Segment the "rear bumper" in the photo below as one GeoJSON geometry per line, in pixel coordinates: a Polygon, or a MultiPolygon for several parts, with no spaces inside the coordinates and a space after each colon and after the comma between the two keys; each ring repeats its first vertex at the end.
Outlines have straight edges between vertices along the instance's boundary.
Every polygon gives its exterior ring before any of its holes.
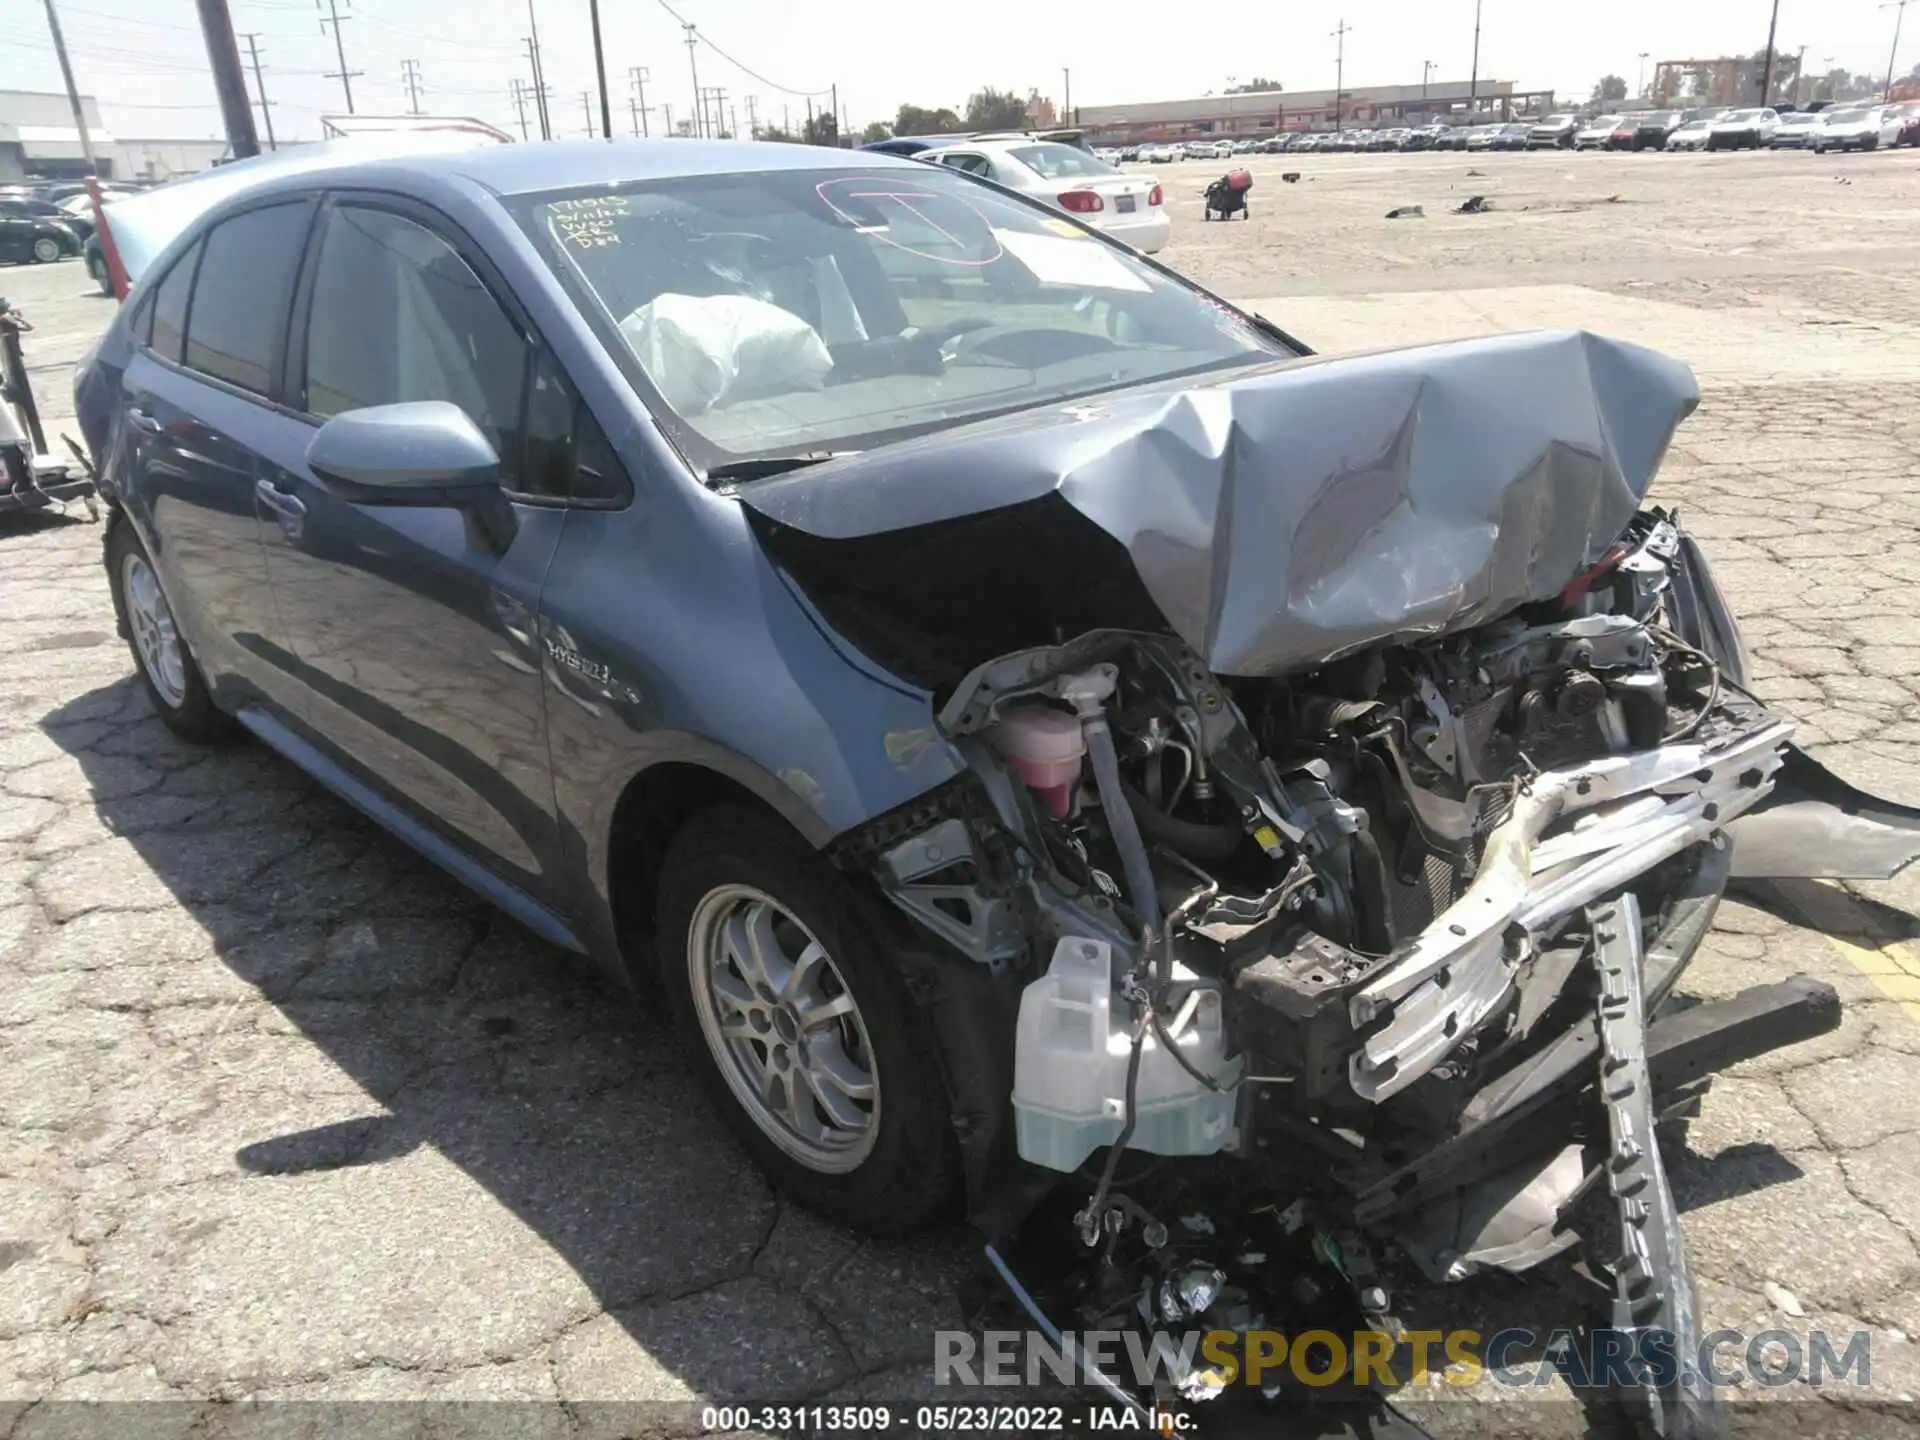
{"type": "Polygon", "coordinates": [[[1130,246],[1141,253],[1152,254],[1163,248],[1170,238],[1171,219],[1163,212],[1126,217],[1114,216],[1103,219],[1097,226],[1103,233],[1130,246]]]}

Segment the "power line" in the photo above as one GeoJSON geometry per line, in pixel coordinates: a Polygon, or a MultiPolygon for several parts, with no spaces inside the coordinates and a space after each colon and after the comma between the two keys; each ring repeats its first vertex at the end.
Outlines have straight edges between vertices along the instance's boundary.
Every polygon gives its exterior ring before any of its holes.
{"type": "Polygon", "coordinates": [[[635,136],[644,137],[649,134],[647,118],[648,108],[645,103],[645,86],[651,72],[646,67],[636,66],[629,69],[630,83],[637,96],[629,96],[635,136]]]}
{"type": "MultiPolygon", "coordinates": [[[[322,18],[320,24],[323,35],[331,23],[339,65],[338,72],[327,72],[324,78],[338,78],[342,83],[348,115],[354,114],[355,110],[350,81],[355,76],[365,73],[349,70],[344,54],[344,47],[339,10],[340,0],[316,0],[316,5],[324,5],[328,11],[330,18],[322,18]]],[[[351,10],[351,0],[346,0],[347,5],[351,10]]]]}
{"type": "MultiPolygon", "coordinates": [[[[766,78],[717,45],[706,34],[699,34],[698,40],[745,74],[771,89],[798,97],[827,95],[831,88],[809,91],[783,86],[766,78]]],[[[695,27],[684,19],[666,0],[657,0],[661,7],[688,31],[690,49],[693,43],[695,27]]]]}

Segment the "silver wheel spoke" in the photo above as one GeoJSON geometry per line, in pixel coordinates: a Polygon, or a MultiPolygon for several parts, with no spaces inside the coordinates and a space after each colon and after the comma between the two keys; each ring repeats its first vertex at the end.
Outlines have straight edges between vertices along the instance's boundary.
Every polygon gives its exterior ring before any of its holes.
{"type": "Polygon", "coordinates": [[[849,1057],[836,1039],[810,1041],[808,1068],[810,1075],[816,1076],[838,1093],[852,1099],[871,1100],[875,1092],[872,1076],[849,1057]]]}
{"type": "Polygon", "coordinates": [[[805,1071],[806,1082],[821,1110],[833,1124],[843,1130],[855,1130],[867,1123],[868,1115],[855,1102],[855,1098],[847,1093],[814,1062],[805,1071]]]}
{"type": "Polygon", "coordinates": [[[796,1013],[801,1029],[810,1032],[823,1029],[842,1017],[856,1015],[857,1007],[850,995],[844,993],[805,1007],[796,1007],[796,1013]]]}
{"type": "Polygon", "coordinates": [[[793,963],[784,984],[779,991],[781,999],[797,1006],[808,986],[813,983],[826,956],[826,950],[816,941],[810,941],[793,963]]]}

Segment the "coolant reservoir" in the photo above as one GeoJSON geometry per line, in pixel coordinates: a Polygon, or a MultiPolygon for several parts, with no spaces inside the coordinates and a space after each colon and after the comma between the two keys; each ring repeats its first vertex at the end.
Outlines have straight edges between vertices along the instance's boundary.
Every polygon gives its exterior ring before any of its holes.
{"type": "Polygon", "coordinates": [[[1013,706],[1003,711],[992,732],[993,746],[1007,758],[1024,783],[1033,790],[1049,817],[1058,821],[1068,816],[1086,752],[1085,740],[1078,717],[1044,705],[1013,706]]]}
{"type": "MultiPolygon", "coordinates": [[[[1018,1020],[1013,1097],[1018,1151],[1024,1160],[1060,1171],[1076,1170],[1096,1148],[1117,1141],[1125,1116],[1126,1074],[1131,1050],[1130,1007],[1116,994],[1109,944],[1079,935],[1060,938],[1047,971],[1023,990],[1018,1020]]],[[[1227,1060],[1220,991],[1176,964],[1174,1016],[1167,1027],[1181,1054],[1195,1070],[1216,1080],[1221,1090],[1210,1090],[1180,1065],[1151,1030],[1144,1039],[1134,1105],[1135,1127],[1127,1148],[1163,1155],[1214,1154],[1235,1141],[1236,1090],[1244,1062],[1227,1060]]]]}

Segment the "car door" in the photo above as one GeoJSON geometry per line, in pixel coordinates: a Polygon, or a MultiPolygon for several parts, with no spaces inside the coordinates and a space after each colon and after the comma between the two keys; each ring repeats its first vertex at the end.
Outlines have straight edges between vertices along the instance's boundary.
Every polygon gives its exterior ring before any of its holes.
{"type": "Polygon", "coordinates": [[[305,714],[314,744],[385,821],[432,836],[436,856],[484,887],[486,873],[544,904],[557,897],[557,849],[537,635],[539,593],[559,532],[563,511],[529,496],[513,502],[517,531],[506,546],[460,509],[352,504],[316,481],[305,450],[324,421],[348,411],[405,401],[442,400],[459,405],[495,445],[509,493],[525,483],[524,418],[535,346],[498,276],[442,218],[397,196],[340,196],[327,207],[297,301],[288,398],[301,415],[301,431],[267,458],[261,500],[279,516],[280,542],[268,550],[273,591],[305,686],[305,714]]]}
{"type": "Polygon", "coordinates": [[[262,703],[291,710],[300,703],[269,592],[255,494],[260,455],[295,423],[277,402],[289,309],[315,206],[307,197],[253,207],[219,221],[172,264],[136,315],[134,353],[123,374],[112,473],[125,477],[124,498],[146,540],[173,614],[218,703],[231,711],[262,703]]]}
{"type": "Polygon", "coordinates": [[[30,258],[34,227],[30,218],[9,213],[0,215],[0,259],[9,262],[21,262],[30,258]]]}

